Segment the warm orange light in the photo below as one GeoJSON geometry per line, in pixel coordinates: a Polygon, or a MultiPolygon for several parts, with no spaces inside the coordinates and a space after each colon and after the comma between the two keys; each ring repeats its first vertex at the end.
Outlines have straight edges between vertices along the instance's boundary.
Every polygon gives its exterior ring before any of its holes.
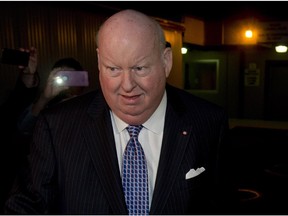
{"type": "Polygon", "coordinates": [[[256,44],[257,42],[257,36],[258,32],[256,28],[255,27],[251,28],[246,28],[248,27],[242,29],[242,31],[241,36],[242,34],[242,43],[245,44],[256,44]]]}
{"type": "Polygon", "coordinates": [[[248,38],[252,38],[253,36],[253,31],[251,30],[246,30],[245,33],[245,37],[248,38]]]}

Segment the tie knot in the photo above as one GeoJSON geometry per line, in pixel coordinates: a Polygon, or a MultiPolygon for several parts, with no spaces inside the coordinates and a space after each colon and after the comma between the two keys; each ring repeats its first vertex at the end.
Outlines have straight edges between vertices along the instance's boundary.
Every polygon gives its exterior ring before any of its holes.
{"type": "Polygon", "coordinates": [[[139,133],[143,127],[143,125],[129,125],[127,128],[129,134],[131,138],[137,138],[139,133]]]}

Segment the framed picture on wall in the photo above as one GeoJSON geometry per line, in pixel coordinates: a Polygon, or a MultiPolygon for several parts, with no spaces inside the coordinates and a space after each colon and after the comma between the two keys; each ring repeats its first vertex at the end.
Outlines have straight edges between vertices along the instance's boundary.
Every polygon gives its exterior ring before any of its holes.
{"type": "Polygon", "coordinates": [[[196,60],[185,64],[184,85],[184,89],[188,90],[199,91],[203,91],[207,92],[216,93],[218,92],[218,78],[219,64],[219,60],[217,59],[209,59],[207,60],[196,60]]]}

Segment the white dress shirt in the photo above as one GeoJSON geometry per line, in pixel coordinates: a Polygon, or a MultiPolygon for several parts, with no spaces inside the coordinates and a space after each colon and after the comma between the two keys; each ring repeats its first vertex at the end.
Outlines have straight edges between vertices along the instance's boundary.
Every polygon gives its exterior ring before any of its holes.
{"type": "MultiPolygon", "coordinates": [[[[143,125],[143,127],[139,134],[138,139],[141,144],[144,151],[147,162],[148,170],[149,198],[149,207],[151,207],[151,204],[156,178],[162,142],[164,127],[165,114],[166,110],[167,100],[166,91],[161,102],[158,107],[153,114],[143,125]]],[[[126,128],[129,125],[120,119],[111,111],[112,126],[113,126],[115,141],[117,153],[120,172],[122,177],[122,171],[123,155],[127,144],[130,138],[129,134],[126,128]]]]}

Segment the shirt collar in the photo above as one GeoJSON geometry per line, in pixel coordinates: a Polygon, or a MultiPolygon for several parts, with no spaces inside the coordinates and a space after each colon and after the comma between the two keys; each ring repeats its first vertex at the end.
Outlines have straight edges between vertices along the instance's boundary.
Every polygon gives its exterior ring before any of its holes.
{"type": "MultiPolygon", "coordinates": [[[[157,134],[159,134],[163,131],[164,127],[165,114],[166,110],[167,102],[167,98],[166,91],[165,91],[162,99],[158,107],[152,115],[143,125],[144,127],[153,132],[157,134]]],[[[114,120],[117,132],[120,133],[124,130],[125,130],[128,125],[128,124],[123,121],[116,115],[111,111],[111,115],[114,120]]]]}

